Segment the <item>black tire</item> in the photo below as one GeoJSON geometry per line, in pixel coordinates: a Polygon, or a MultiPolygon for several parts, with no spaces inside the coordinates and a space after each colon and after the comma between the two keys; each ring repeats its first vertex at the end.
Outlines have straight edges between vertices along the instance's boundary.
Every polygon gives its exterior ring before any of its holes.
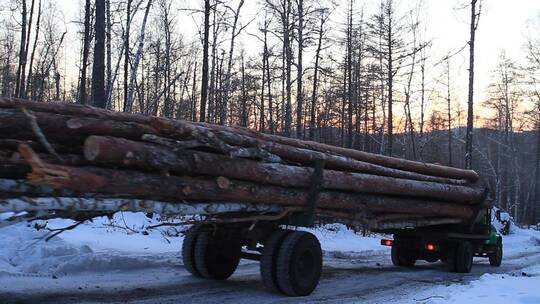
{"type": "Polygon", "coordinates": [[[472,244],[468,241],[462,241],[456,247],[454,260],[455,262],[455,272],[462,273],[468,273],[471,271],[473,262],[474,252],[472,244]]]}
{"type": "Polygon", "coordinates": [[[285,294],[289,296],[306,296],[312,293],[318,284],[322,269],[322,252],[319,241],[313,234],[305,232],[295,231],[288,234],[284,239],[278,254],[276,273],[279,288],[285,294]]]}
{"type": "Polygon", "coordinates": [[[452,243],[450,244],[448,244],[446,251],[445,263],[446,263],[448,267],[448,271],[452,272],[456,272],[456,258],[455,260],[457,245],[452,243]]]}
{"type": "Polygon", "coordinates": [[[203,278],[217,280],[225,280],[233,274],[239,263],[241,252],[241,244],[231,240],[214,236],[211,232],[200,232],[195,243],[195,266],[203,278]]]}
{"type": "Polygon", "coordinates": [[[182,244],[182,258],[184,266],[188,272],[189,272],[194,276],[198,277],[202,277],[200,273],[197,269],[195,263],[195,245],[199,230],[198,227],[192,227],[186,234],[182,244]]]}
{"type": "Polygon", "coordinates": [[[499,241],[495,252],[490,254],[489,257],[489,261],[490,265],[496,267],[500,267],[502,263],[503,253],[503,251],[502,242],[499,241]]]}
{"type": "Polygon", "coordinates": [[[392,262],[394,266],[405,267],[413,267],[416,261],[416,256],[413,251],[397,246],[392,246],[391,252],[391,256],[392,262]]]}
{"type": "Polygon", "coordinates": [[[281,230],[281,229],[273,232],[267,240],[265,241],[263,250],[261,255],[260,266],[260,271],[263,284],[267,290],[276,293],[283,293],[278,284],[276,270],[277,272],[277,261],[280,247],[284,239],[291,231],[289,230],[281,230]]]}

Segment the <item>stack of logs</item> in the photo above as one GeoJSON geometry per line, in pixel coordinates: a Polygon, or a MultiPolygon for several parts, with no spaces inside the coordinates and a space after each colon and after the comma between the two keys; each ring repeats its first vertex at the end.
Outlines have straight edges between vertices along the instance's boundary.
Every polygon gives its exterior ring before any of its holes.
{"type": "Polygon", "coordinates": [[[73,104],[59,103],[41,103],[0,97],[0,211],[24,215],[25,219],[56,217],[83,218],[125,210],[155,212],[172,215],[183,214],[200,214],[211,220],[226,219],[275,218],[315,207],[316,219],[329,218],[335,221],[363,225],[377,230],[467,222],[475,217],[479,209],[485,207],[485,188],[479,185],[477,174],[473,171],[389,157],[307,141],[260,133],[244,128],[222,126],[116,112],[73,104]]]}

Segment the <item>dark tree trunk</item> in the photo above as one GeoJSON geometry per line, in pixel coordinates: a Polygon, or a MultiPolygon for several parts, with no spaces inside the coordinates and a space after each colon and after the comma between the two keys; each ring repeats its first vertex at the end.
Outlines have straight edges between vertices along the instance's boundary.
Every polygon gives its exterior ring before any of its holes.
{"type": "Polygon", "coordinates": [[[130,44],[130,35],[131,13],[131,8],[132,0],[127,0],[126,17],[126,22],[124,42],[124,79],[123,83],[124,95],[124,112],[128,104],[128,92],[129,78],[129,74],[130,44]]]}
{"type": "MultiPolygon", "coordinates": [[[[20,97],[22,98],[26,98],[27,96],[26,79],[26,70],[27,58],[29,49],[31,32],[32,28],[33,19],[35,4],[35,0],[32,0],[31,4],[29,20],[28,21],[28,28],[26,38],[24,54],[24,59],[21,71],[21,76],[20,97]]],[[[37,38],[38,34],[36,31],[36,36],[37,38]]]]}
{"type": "Polygon", "coordinates": [[[297,105],[296,126],[296,138],[302,138],[303,124],[302,125],[303,109],[303,90],[302,83],[303,67],[302,63],[303,49],[303,39],[304,15],[303,0],[298,0],[298,46],[297,79],[297,96],[296,101],[297,105]]]}
{"type": "Polygon", "coordinates": [[[79,94],[79,103],[86,104],[87,90],[86,92],[87,75],[87,71],[89,52],[91,35],[90,31],[91,27],[90,21],[91,7],[91,0],[86,0],[85,5],[84,31],[83,44],[83,52],[82,57],[81,70],[79,94]]]}
{"type": "Polygon", "coordinates": [[[27,13],[26,0],[22,0],[21,17],[21,34],[19,54],[19,61],[17,70],[15,96],[22,97],[22,93],[24,85],[20,84],[23,78],[24,71],[22,70],[26,63],[26,56],[25,52],[26,48],[25,42],[26,44],[27,26],[27,13]]]}
{"type": "MultiPolygon", "coordinates": [[[[204,17],[204,27],[203,50],[203,58],[202,75],[201,94],[199,120],[200,122],[204,122],[206,118],[206,107],[208,91],[208,58],[209,38],[210,24],[209,26],[210,12],[210,0],[205,0],[204,17]]],[[[193,117],[196,118],[196,115],[193,117]]]]}
{"type": "Polygon", "coordinates": [[[100,108],[106,108],[105,81],[105,29],[105,0],[96,0],[96,5],[95,10],[96,14],[95,25],[95,42],[93,62],[92,83],[92,91],[93,105],[100,108]]]}
{"type": "MultiPolygon", "coordinates": [[[[30,89],[31,87],[33,75],[33,67],[34,59],[38,41],[39,40],[40,26],[42,10],[42,2],[43,1],[39,0],[38,8],[38,12],[36,24],[36,28],[34,41],[31,54],[30,59],[28,70],[28,74],[26,86],[26,95],[28,95],[28,91],[32,92],[30,89]]],[[[32,100],[35,96],[31,96],[32,100]]]]}
{"type": "Polygon", "coordinates": [[[473,138],[473,134],[474,114],[473,110],[474,84],[474,54],[475,38],[475,34],[477,23],[477,18],[476,5],[478,0],[471,0],[471,10],[470,33],[470,38],[469,45],[470,49],[469,56],[469,68],[468,91],[468,102],[467,121],[466,136],[465,159],[465,169],[472,169],[473,138]]]}
{"type": "Polygon", "coordinates": [[[317,102],[318,80],[319,62],[320,58],[320,54],[322,47],[322,41],[323,39],[325,18],[322,12],[321,14],[321,18],[320,22],[318,42],[315,57],[314,71],[311,103],[310,114],[310,131],[309,140],[315,140],[316,124],[317,102]]]}
{"type": "Polygon", "coordinates": [[[393,80],[394,76],[393,65],[393,43],[392,20],[392,11],[393,9],[391,0],[389,1],[386,8],[386,16],[388,19],[387,46],[388,50],[387,57],[387,64],[388,96],[388,111],[387,138],[387,144],[385,154],[388,156],[392,156],[393,150],[393,89],[393,80]]]}

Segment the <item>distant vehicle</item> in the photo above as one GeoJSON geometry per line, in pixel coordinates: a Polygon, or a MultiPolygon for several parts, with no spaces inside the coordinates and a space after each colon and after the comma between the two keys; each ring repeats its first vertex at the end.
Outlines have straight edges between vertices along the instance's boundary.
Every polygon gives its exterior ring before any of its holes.
{"type": "Polygon", "coordinates": [[[473,257],[487,257],[491,266],[497,267],[501,265],[503,256],[503,248],[502,237],[492,224],[491,209],[485,209],[483,215],[479,215],[478,220],[470,225],[446,225],[387,231],[393,234],[394,240],[384,239],[380,243],[385,246],[391,246],[391,254],[392,262],[395,266],[410,267],[414,265],[417,260],[423,260],[434,263],[440,260],[448,265],[450,271],[461,273],[470,273],[473,263],[473,257]]]}

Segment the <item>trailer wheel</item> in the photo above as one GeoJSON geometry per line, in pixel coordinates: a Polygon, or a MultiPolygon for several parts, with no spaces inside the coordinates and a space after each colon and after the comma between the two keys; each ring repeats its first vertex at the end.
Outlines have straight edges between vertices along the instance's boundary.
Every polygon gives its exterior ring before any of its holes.
{"type": "Polygon", "coordinates": [[[276,275],[279,288],[283,293],[289,296],[305,296],[311,294],[318,284],[320,278],[322,267],[322,252],[319,241],[313,234],[299,231],[295,231],[287,234],[280,247],[277,260],[276,275]]]}
{"type": "Polygon", "coordinates": [[[263,284],[267,290],[276,293],[283,293],[280,289],[278,284],[276,270],[277,272],[277,264],[278,254],[282,243],[283,243],[284,238],[292,231],[279,229],[273,232],[265,242],[263,250],[261,255],[260,266],[260,271],[263,284]]]}
{"type": "Polygon", "coordinates": [[[218,280],[225,280],[233,274],[239,263],[241,252],[241,244],[226,238],[220,238],[214,235],[210,232],[200,232],[195,243],[195,265],[200,274],[204,278],[218,280]]]}
{"type": "Polygon", "coordinates": [[[195,263],[195,245],[199,231],[198,227],[193,227],[187,232],[183,241],[182,246],[182,258],[184,266],[188,272],[197,277],[202,277],[200,273],[197,269],[195,263]]]}
{"type": "Polygon", "coordinates": [[[415,265],[416,259],[415,253],[402,247],[396,246],[392,246],[391,252],[391,256],[392,262],[394,266],[405,267],[410,267],[415,265]]]}
{"type": "Polygon", "coordinates": [[[459,273],[468,273],[472,270],[473,259],[474,253],[472,245],[469,241],[461,241],[457,246],[455,250],[454,263],[455,271],[459,273]]]}
{"type": "Polygon", "coordinates": [[[491,266],[497,267],[501,266],[503,255],[503,250],[502,243],[500,240],[497,245],[497,248],[495,252],[490,254],[489,257],[489,262],[491,266]]]}

